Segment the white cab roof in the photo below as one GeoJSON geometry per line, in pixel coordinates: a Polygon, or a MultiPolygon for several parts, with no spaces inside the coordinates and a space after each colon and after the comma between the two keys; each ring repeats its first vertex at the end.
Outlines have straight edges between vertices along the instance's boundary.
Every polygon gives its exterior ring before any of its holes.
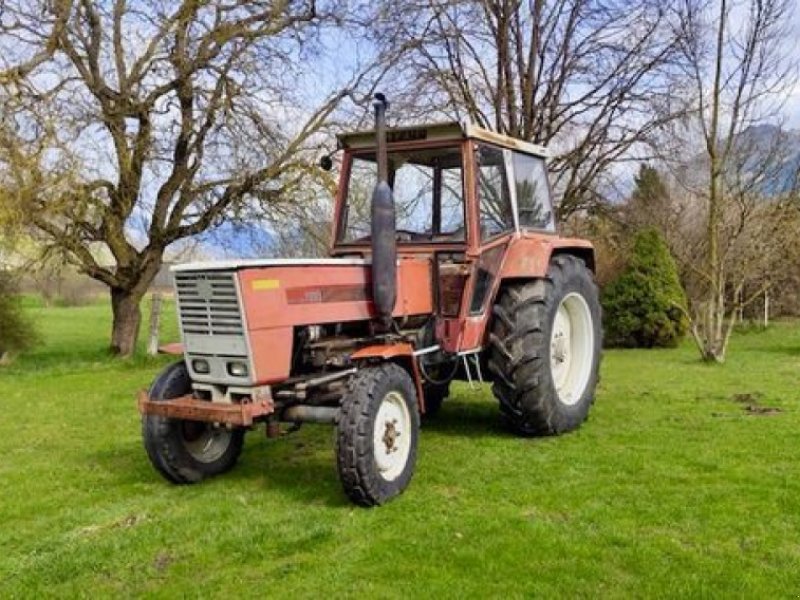
{"type": "MultiPolygon", "coordinates": [[[[387,129],[387,139],[389,143],[408,141],[433,141],[462,140],[466,138],[470,138],[488,142],[499,146],[517,150],[546,159],[550,155],[545,147],[488,130],[468,122],[445,122],[422,125],[397,127],[387,129]]],[[[375,130],[366,130],[355,132],[339,134],[337,138],[340,147],[358,149],[375,147],[375,130]]]]}

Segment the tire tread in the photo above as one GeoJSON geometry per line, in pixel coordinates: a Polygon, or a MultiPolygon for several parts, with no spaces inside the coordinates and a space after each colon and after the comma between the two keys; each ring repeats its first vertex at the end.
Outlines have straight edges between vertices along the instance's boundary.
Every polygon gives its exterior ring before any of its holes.
{"type": "Polygon", "coordinates": [[[387,362],[374,367],[362,368],[352,379],[350,389],[343,399],[337,425],[337,467],[343,488],[347,496],[356,504],[368,507],[382,504],[403,491],[411,477],[416,457],[416,443],[419,427],[419,415],[416,404],[416,396],[411,378],[405,370],[395,363],[387,362]],[[409,396],[411,401],[410,411],[413,439],[406,471],[394,481],[388,482],[382,479],[375,466],[372,450],[372,422],[383,397],[377,397],[386,385],[404,387],[403,394],[409,396]]]}
{"type": "Polygon", "coordinates": [[[512,283],[502,288],[493,311],[494,318],[489,338],[489,354],[488,367],[493,377],[493,392],[507,421],[516,432],[523,435],[556,435],[575,428],[585,419],[589,406],[594,400],[594,391],[599,363],[599,334],[596,330],[596,357],[593,374],[587,389],[590,397],[582,414],[568,414],[563,410],[549,381],[549,333],[551,325],[548,319],[563,296],[565,283],[579,279],[590,291],[588,300],[599,316],[599,303],[597,299],[597,289],[593,276],[581,259],[570,255],[557,255],[552,258],[547,276],[536,280],[512,283]]]}

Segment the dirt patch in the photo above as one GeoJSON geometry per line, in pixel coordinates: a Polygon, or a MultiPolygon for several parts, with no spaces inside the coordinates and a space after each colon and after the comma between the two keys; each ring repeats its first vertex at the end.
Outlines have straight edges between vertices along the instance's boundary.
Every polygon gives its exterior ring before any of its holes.
{"type": "Polygon", "coordinates": [[[758,405],[763,395],[759,392],[746,393],[740,393],[734,394],[731,398],[731,400],[738,403],[747,404],[758,405]]]}
{"type": "Polygon", "coordinates": [[[169,553],[165,552],[160,552],[155,558],[153,562],[153,566],[157,572],[162,572],[175,562],[175,559],[169,553]]]}
{"type": "Polygon", "coordinates": [[[744,404],[743,409],[746,414],[761,416],[780,414],[783,410],[777,407],[763,406],[759,403],[763,395],[759,392],[747,393],[737,393],[732,396],[731,400],[740,404],[744,404]]]}
{"type": "Polygon", "coordinates": [[[146,515],[131,514],[121,519],[120,519],[112,524],[112,527],[119,528],[129,528],[134,526],[146,520],[146,515]]]}
{"type": "Polygon", "coordinates": [[[775,407],[770,407],[754,405],[746,405],[745,410],[748,414],[757,415],[769,415],[778,414],[782,412],[781,408],[775,407]]]}

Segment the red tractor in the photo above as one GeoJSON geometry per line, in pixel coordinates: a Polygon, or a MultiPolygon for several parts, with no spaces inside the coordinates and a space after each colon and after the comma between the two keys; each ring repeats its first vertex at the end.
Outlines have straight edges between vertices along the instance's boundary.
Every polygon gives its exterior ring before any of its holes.
{"type": "Polygon", "coordinates": [[[594,399],[601,350],[601,324],[592,245],[556,235],[543,148],[467,124],[451,123],[385,130],[385,100],[375,103],[376,131],[341,135],[337,141],[343,152],[330,258],[245,260],[179,265],[174,270],[182,344],[171,349],[183,359],[165,369],[139,398],[145,448],[154,468],[173,483],[193,483],[231,469],[239,458],[245,432],[264,421],[268,435],[278,435],[280,423],[329,423],[337,427],[336,462],[345,493],[356,503],[370,506],[384,503],[406,489],[415,466],[421,416],[438,412],[453,380],[489,380],[509,427],[523,435],[561,434],[582,424],[594,399]]]}

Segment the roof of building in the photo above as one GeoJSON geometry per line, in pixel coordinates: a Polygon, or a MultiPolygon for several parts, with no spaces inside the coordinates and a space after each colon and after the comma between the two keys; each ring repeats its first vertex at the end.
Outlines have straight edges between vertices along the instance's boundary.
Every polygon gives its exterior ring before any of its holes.
{"type": "MultiPolygon", "coordinates": [[[[387,129],[387,140],[390,144],[394,142],[423,140],[432,141],[460,140],[468,138],[476,139],[541,157],[546,159],[549,155],[545,147],[488,130],[468,122],[449,122],[406,126],[387,129]]],[[[375,130],[366,130],[339,134],[337,138],[339,147],[355,149],[375,147],[375,130]]]]}

